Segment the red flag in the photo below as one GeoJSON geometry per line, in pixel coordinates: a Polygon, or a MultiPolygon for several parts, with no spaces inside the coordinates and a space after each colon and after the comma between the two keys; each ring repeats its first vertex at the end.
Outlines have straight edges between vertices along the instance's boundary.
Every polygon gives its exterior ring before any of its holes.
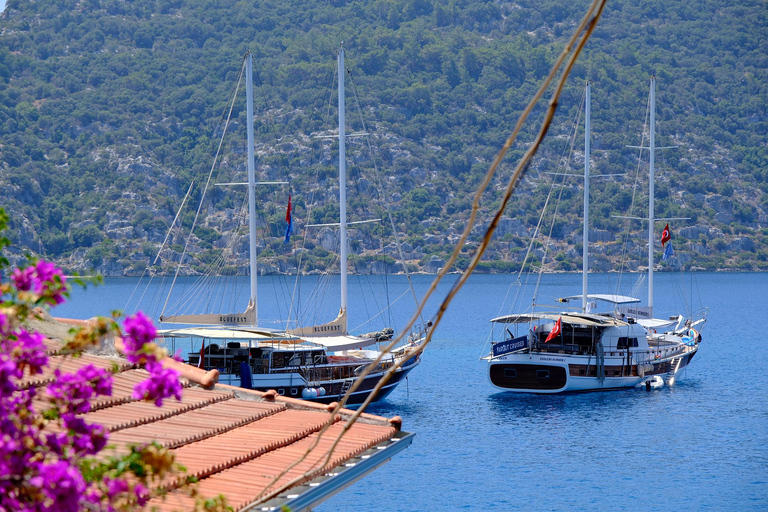
{"type": "Polygon", "coordinates": [[[288,244],[290,240],[290,236],[293,232],[292,214],[291,197],[289,193],[289,198],[286,213],[286,219],[287,225],[285,234],[284,243],[288,244]]]}
{"type": "Polygon", "coordinates": [[[668,223],[667,223],[661,234],[661,241],[663,247],[671,238],[671,236],[669,228],[668,223]]]}
{"type": "Polygon", "coordinates": [[[204,342],[203,340],[203,344],[200,350],[200,354],[198,366],[196,367],[200,368],[204,368],[204,351],[205,347],[204,342]]]}
{"type": "Polygon", "coordinates": [[[561,320],[559,317],[552,331],[549,334],[544,343],[548,342],[561,334],[561,320]]]}
{"type": "Polygon", "coordinates": [[[291,203],[291,196],[289,193],[289,196],[286,214],[286,219],[285,217],[286,222],[291,223],[291,208],[292,210],[291,203]]]}

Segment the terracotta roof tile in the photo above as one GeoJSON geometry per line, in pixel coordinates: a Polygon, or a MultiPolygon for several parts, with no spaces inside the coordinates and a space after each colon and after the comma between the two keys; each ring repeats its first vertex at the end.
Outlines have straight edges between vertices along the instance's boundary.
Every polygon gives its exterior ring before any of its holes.
{"type": "MultiPolygon", "coordinates": [[[[354,436],[345,436],[339,444],[328,464],[324,464],[329,449],[345,425],[336,422],[321,438],[317,432],[288,445],[269,451],[249,461],[219,472],[200,480],[199,489],[204,496],[214,496],[221,493],[227,496],[230,505],[237,509],[242,508],[256,500],[259,495],[306,473],[311,474],[303,479],[308,481],[330,470],[343,462],[386,439],[390,438],[395,432],[393,427],[354,424],[350,431],[354,436]],[[314,443],[320,437],[318,445],[309,456],[275,483],[274,479],[286,468],[303,455],[314,443]]],[[[156,498],[150,502],[150,506],[159,506],[161,510],[172,510],[175,503],[184,502],[178,491],[170,492],[165,505],[172,505],[166,509],[161,498],[156,498]]]]}
{"type": "MultiPolygon", "coordinates": [[[[156,441],[173,450],[178,461],[188,469],[187,475],[198,476],[200,495],[210,497],[223,494],[234,509],[240,509],[295,479],[291,487],[316,479],[313,489],[328,488],[321,498],[310,497],[318,502],[339,489],[339,485],[323,485],[330,477],[358,464],[354,459],[372,448],[384,450],[386,457],[353,475],[353,481],[389,459],[392,453],[390,440],[405,435],[410,442],[411,434],[398,433],[401,420],[363,414],[339,442],[329,462],[325,463],[328,451],[353,411],[343,410],[333,419],[330,413],[333,407],[281,397],[274,393],[265,393],[218,385],[209,390],[197,387],[195,383],[210,387],[217,379],[217,371],[206,372],[171,360],[165,360],[164,365],[178,369],[193,387],[185,387],[181,402],[169,398],[159,409],[155,404],[131,399],[133,388],[147,373],[119,358],[109,358],[86,354],[79,358],[52,356],[50,367],[71,373],[87,363],[103,368],[118,367],[118,373],[114,375],[112,397],[100,397],[92,402],[92,411],[82,416],[88,421],[104,425],[111,431],[110,442],[118,453],[125,452],[128,445],[156,441]],[[277,477],[304,455],[319,438],[318,446],[308,456],[276,481],[277,477]],[[323,435],[319,434],[329,421],[333,423],[323,435]]],[[[163,482],[154,492],[169,491],[165,499],[157,497],[149,503],[160,511],[194,509],[194,500],[183,490],[176,489],[180,482],[177,477],[163,482]]],[[[53,381],[53,370],[23,379],[25,386],[41,386],[53,381]]],[[[291,503],[290,498],[278,497],[269,502],[291,503]]],[[[43,405],[44,397],[42,393],[36,403],[43,405]]],[[[53,352],[57,345],[52,341],[48,346],[53,352]]],[[[115,344],[119,351],[120,344],[118,339],[115,344]]]]}
{"type": "MultiPolygon", "coordinates": [[[[227,431],[285,408],[283,404],[267,404],[244,402],[240,402],[236,400],[226,400],[190,410],[161,419],[121,430],[110,435],[110,441],[120,446],[138,442],[147,442],[154,440],[167,447],[175,447],[227,431]]],[[[106,413],[109,409],[98,412],[106,413]]],[[[166,407],[165,403],[161,410],[166,407]]]]}
{"type": "Polygon", "coordinates": [[[325,416],[309,411],[284,410],[276,414],[208,439],[186,445],[174,450],[178,462],[185,466],[190,474],[201,478],[217,471],[254,458],[274,449],[285,446],[321,429],[328,420],[325,416]]]}
{"type": "Polygon", "coordinates": [[[103,424],[113,432],[124,429],[158,421],[195,409],[203,407],[224,400],[230,399],[235,395],[231,392],[210,392],[197,388],[186,388],[183,393],[181,402],[171,399],[165,401],[162,407],[156,407],[154,403],[134,400],[130,402],[100,409],[85,415],[86,420],[103,424]]]}

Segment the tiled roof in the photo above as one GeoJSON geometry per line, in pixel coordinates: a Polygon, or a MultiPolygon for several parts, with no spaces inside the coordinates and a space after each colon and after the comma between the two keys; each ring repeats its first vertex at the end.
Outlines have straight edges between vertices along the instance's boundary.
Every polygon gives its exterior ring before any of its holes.
{"type": "MultiPolygon", "coordinates": [[[[329,451],[354,411],[344,410],[333,419],[331,412],[335,404],[327,406],[279,396],[275,392],[264,393],[215,384],[216,372],[208,372],[168,359],[163,363],[180,369],[186,385],[181,402],[168,398],[161,407],[131,398],[133,386],[146,377],[146,372],[130,364],[113,352],[112,357],[88,354],[77,359],[56,354],[60,346],[54,338],[45,341],[52,359],[51,367],[70,372],[88,363],[107,368],[116,366],[112,397],[100,397],[92,402],[92,410],[83,416],[87,421],[104,425],[110,432],[110,442],[119,453],[126,451],[128,445],[156,441],[173,451],[179,463],[187,468],[187,474],[198,477],[201,496],[212,497],[223,494],[236,511],[257,504],[256,510],[279,509],[283,504],[297,511],[313,506],[381,464],[410,443],[413,435],[401,432],[399,418],[386,418],[365,414],[346,432],[329,457],[329,451]],[[280,493],[274,493],[289,482],[290,488],[280,493]]],[[[169,479],[160,485],[168,494],[152,499],[149,505],[161,511],[191,509],[194,503],[189,494],[178,489],[179,479],[169,479]]],[[[52,381],[52,371],[24,379],[25,386],[42,386],[52,381]]],[[[33,326],[48,336],[61,333],[61,326],[51,321],[33,326]]]]}

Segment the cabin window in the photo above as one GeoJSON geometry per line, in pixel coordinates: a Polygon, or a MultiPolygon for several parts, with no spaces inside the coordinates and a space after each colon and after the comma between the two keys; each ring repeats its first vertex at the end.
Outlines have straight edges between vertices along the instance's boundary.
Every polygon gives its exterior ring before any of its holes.
{"type": "Polygon", "coordinates": [[[550,371],[548,370],[536,370],[536,375],[538,379],[549,379],[550,377],[550,371]]]}
{"type": "Polygon", "coordinates": [[[274,368],[282,368],[286,366],[286,362],[285,353],[277,352],[272,353],[272,364],[274,368]]]}
{"type": "Polygon", "coordinates": [[[285,390],[283,388],[279,388],[281,389],[278,389],[278,394],[282,396],[283,395],[285,395],[285,390]]]}
{"type": "Polygon", "coordinates": [[[296,388],[291,388],[291,390],[290,391],[292,396],[296,396],[298,393],[298,389],[296,388]]]}
{"type": "Polygon", "coordinates": [[[637,338],[619,337],[617,344],[617,349],[625,349],[631,347],[638,347],[638,342],[637,338]]]}
{"type": "Polygon", "coordinates": [[[508,378],[516,378],[517,374],[516,369],[505,368],[504,371],[504,376],[508,378]]]}

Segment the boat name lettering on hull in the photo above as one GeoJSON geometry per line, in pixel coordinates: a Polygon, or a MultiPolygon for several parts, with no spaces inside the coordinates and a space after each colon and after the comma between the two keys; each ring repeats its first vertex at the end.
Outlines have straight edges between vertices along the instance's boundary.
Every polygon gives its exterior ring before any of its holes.
{"type": "Polygon", "coordinates": [[[540,357],[540,360],[545,361],[552,361],[565,362],[565,359],[563,358],[544,357],[540,357]]]}

